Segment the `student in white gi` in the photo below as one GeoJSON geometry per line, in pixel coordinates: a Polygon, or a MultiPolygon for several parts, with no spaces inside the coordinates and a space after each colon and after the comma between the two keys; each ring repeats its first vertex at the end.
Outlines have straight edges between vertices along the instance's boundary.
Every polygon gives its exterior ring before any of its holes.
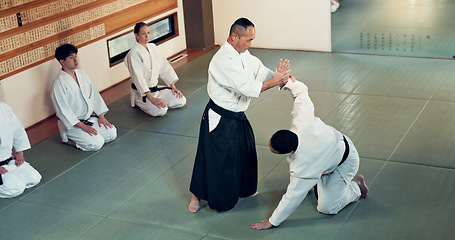
{"type": "Polygon", "coordinates": [[[198,146],[190,187],[192,195],[188,208],[189,211],[194,213],[199,211],[201,207],[200,200],[207,200],[209,207],[214,210],[225,211],[232,209],[240,198],[257,195],[257,156],[254,136],[252,128],[244,112],[246,111],[252,98],[257,98],[261,92],[286,82],[289,78],[289,60],[280,61],[275,72],[265,67],[259,59],[247,51],[255,37],[255,28],[253,23],[245,18],[240,18],[233,23],[230,29],[229,36],[225,42],[211,60],[208,71],[208,82],[207,89],[210,99],[202,116],[198,146]]]}
{"type": "Polygon", "coordinates": [[[22,152],[30,148],[30,143],[24,128],[22,124],[6,103],[0,101],[0,198],[10,198],[18,196],[23,193],[26,188],[30,188],[38,184],[41,180],[41,176],[25,159],[22,152]]]}
{"type": "Polygon", "coordinates": [[[141,22],[135,25],[134,29],[134,33],[137,41],[133,47],[128,53],[124,61],[130,73],[132,86],[131,95],[131,107],[137,106],[146,113],[154,117],[162,116],[166,114],[169,108],[178,108],[183,107],[186,103],[186,99],[180,91],[176,88],[175,84],[178,80],[178,76],[168,61],[158,50],[155,44],[148,42],[150,38],[150,29],[145,23],[141,22]],[[162,79],[167,86],[158,85],[158,78],[162,79]]]}
{"type": "Polygon", "coordinates": [[[355,176],[359,167],[359,155],[352,141],[332,127],[327,125],[314,115],[314,106],[308,94],[307,86],[291,77],[292,81],[288,81],[282,89],[288,89],[294,98],[294,104],[292,114],[292,124],[290,130],[281,130],[275,133],[270,140],[269,145],[271,151],[278,154],[284,154],[291,153],[287,159],[290,166],[290,182],[286,191],[277,207],[269,219],[253,224],[251,228],[258,230],[279,226],[300,204],[312,188],[317,184],[318,205],[317,210],[324,214],[336,214],[347,205],[367,196],[369,191],[362,175],[355,176]]]}
{"type": "Polygon", "coordinates": [[[84,71],[77,69],[78,65],[77,48],[70,44],[65,44],[60,46],[56,49],[55,56],[62,66],[62,70],[56,79],[53,84],[51,95],[52,100],[58,119],[58,125],[61,137],[63,142],[76,147],[84,151],[97,151],[107,142],[113,141],[117,135],[117,129],[105,118],[105,114],[108,110],[107,106],[99,93],[91,82],[88,76],[84,71]]]}

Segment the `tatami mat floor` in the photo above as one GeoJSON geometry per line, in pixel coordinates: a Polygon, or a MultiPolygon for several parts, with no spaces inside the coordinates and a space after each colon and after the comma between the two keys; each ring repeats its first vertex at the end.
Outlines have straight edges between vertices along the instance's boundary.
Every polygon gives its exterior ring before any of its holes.
{"type": "Polygon", "coordinates": [[[188,189],[194,160],[201,114],[208,100],[206,89],[208,64],[216,49],[177,69],[181,79],[178,85],[189,100],[185,108],[169,111],[165,117],[153,118],[129,106],[129,95],[109,105],[110,111],[107,116],[118,129],[118,138],[97,152],[83,152],[59,143],[59,136],[55,135],[35,145],[26,152],[26,158],[44,176],[41,183],[18,198],[0,200],[0,239],[98,239],[202,239],[206,240],[229,239],[449,239],[454,237],[455,185],[455,100],[453,93],[455,71],[454,62],[450,60],[405,58],[348,54],[255,49],[250,50],[269,67],[274,68],[279,58],[290,58],[294,76],[307,84],[316,108],[316,115],[351,138],[358,148],[361,158],[360,172],[365,175],[371,191],[369,197],[348,206],[336,216],[320,215],[315,208],[317,202],[311,193],[296,211],[278,228],[265,231],[250,230],[250,224],[269,217],[286,189],[289,180],[288,165],[283,155],[271,154],[266,145],[273,131],[289,128],[292,101],[289,93],[271,89],[252,101],[247,113],[255,132],[259,159],[259,196],[240,200],[232,211],[220,213],[205,208],[196,214],[188,213],[187,206],[190,196],[188,189]]]}
{"type": "Polygon", "coordinates": [[[455,0],[384,0],[380,1],[374,0],[340,0],[340,8],[332,14],[332,48],[334,52],[343,52],[422,57],[445,58],[455,58],[455,44],[453,44],[455,37],[455,19],[454,15],[455,9],[455,0]]]}

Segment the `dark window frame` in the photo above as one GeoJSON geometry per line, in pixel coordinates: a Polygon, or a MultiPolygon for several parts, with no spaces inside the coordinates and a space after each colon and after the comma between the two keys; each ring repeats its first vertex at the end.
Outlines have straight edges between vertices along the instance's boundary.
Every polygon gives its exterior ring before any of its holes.
{"type": "MultiPolygon", "coordinates": [[[[149,43],[153,43],[157,45],[159,45],[163,43],[179,36],[178,28],[177,13],[174,13],[147,24],[149,27],[159,23],[162,21],[169,20],[170,30],[170,32],[157,38],[153,39],[150,40],[149,43]]],[[[111,57],[109,46],[110,42],[114,40],[124,36],[130,34],[134,37],[134,31],[132,30],[125,33],[109,39],[106,42],[106,43],[108,50],[108,55],[110,66],[111,67],[112,67],[122,62],[126,56],[130,49],[111,57]]],[[[130,46],[130,48],[132,47],[134,46],[130,46]]]]}

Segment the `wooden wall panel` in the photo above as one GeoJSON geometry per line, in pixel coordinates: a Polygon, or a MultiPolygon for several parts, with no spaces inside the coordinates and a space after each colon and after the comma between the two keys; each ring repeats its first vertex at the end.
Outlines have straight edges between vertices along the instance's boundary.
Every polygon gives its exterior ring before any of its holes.
{"type": "Polygon", "coordinates": [[[103,21],[105,25],[106,32],[110,33],[110,34],[118,32],[124,29],[129,28],[133,29],[134,24],[141,21],[144,21],[167,11],[177,8],[177,0],[161,0],[156,1],[148,1],[141,4],[136,7],[132,8],[126,9],[120,12],[113,17],[108,18],[103,21]]]}
{"type": "Polygon", "coordinates": [[[177,0],[49,0],[23,1],[23,5],[17,5],[19,0],[10,0],[16,2],[5,10],[0,11],[0,58],[0,80],[49,60],[53,58],[53,54],[56,47],[64,43],[71,43],[79,47],[83,46],[128,28],[132,28],[136,22],[145,20],[170,10],[177,8],[177,0]]]}

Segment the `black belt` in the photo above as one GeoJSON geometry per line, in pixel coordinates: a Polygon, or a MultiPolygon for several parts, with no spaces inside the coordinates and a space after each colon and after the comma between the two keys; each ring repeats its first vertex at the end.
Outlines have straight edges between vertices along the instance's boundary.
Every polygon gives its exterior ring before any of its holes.
{"type": "Polygon", "coordinates": [[[81,120],[79,121],[86,125],[91,126],[93,125],[93,122],[91,122],[88,120],[92,117],[96,117],[97,118],[99,117],[95,114],[91,114],[91,115],[88,119],[84,120],[81,120]]]}
{"type": "MultiPolygon", "coordinates": [[[[10,161],[12,160],[12,157],[9,158],[5,160],[0,162],[0,166],[7,165],[9,162],[10,161]]],[[[1,176],[0,174],[0,185],[4,184],[3,183],[1,176]]]]}
{"type": "Polygon", "coordinates": [[[350,151],[349,145],[345,137],[346,136],[343,136],[343,140],[345,144],[345,152],[344,152],[341,162],[337,165],[339,166],[344,163],[348,156],[350,151]]]}
{"type": "MultiPolygon", "coordinates": [[[[173,89],[170,87],[162,87],[154,86],[149,88],[150,92],[155,92],[160,91],[166,89],[173,89]]],[[[137,90],[137,89],[134,83],[131,83],[131,88],[135,90],[137,90]]],[[[147,97],[145,96],[143,96],[142,99],[145,104],[147,97]]]]}
{"type": "Polygon", "coordinates": [[[9,162],[10,161],[12,160],[12,157],[9,158],[3,161],[0,161],[0,166],[7,165],[9,162]]]}
{"type": "MultiPolygon", "coordinates": [[[[347,158],[349,154],[350,150],[349,145],[345,137],[346,136],[343,136],[343,140],[345,144],[345,149],[341,162],[336,166],[339,166],[343,164],[347,158]]],[[[316,199],[318,199],[317,187],[317,183],[313,188],[313,189],[316,199]]]]}
{"type": "Polygon", "coordinates": [[[218,114],[224,117],[238,120],[242,121],[247,119],[245,113],[243,112],[235,112],[227,110],[221,107],[214,103],[214,102],[211,98],[208,103],[207,106],[218,114]]]}

